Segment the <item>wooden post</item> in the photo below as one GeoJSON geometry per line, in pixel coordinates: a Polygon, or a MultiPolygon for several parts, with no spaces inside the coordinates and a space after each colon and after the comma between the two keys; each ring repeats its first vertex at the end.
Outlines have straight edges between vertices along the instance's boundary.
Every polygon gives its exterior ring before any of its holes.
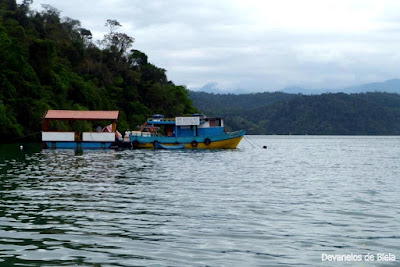
{"type": "Polygon", "coordinates": [[[117,121],[115,120],[112,125],[112,132],[116,132],[117,126],[117,121]]]}
{"type": "Polygon", "coordinates": [[[49,129],[49,120],[43,118],[42,121],[42,131],[48,131],[49,129]]]}

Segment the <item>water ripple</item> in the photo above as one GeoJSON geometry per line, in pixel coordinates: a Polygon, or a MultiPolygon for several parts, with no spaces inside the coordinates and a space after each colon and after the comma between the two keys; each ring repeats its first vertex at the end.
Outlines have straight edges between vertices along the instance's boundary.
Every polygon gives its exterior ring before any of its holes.
{"type": "MultiPolygon", "coordinates": [[[[96,150],[81,151],[63,150],[42,150],[36,145],[26,145],[23,152],[16,146],[0,146],[0,265],[47,266],[139,266],[143,265],[166,266],[288,266],[329,266],[333,263],[321,262],[321,254],[388,253],[396,254],[400,248],[400,205],[398,192],[399,180],[400,137],[260,137],[250,137],[255,144],[268,145],[268,149],[253,148],[243,142],[237,150],[210,151],[96,150]]],[[[375,262],[373,266],[387,266],[382,262],[375,262]]],[[[392,266],[398,265],[398,261],[385,263],[392,266]]]]}

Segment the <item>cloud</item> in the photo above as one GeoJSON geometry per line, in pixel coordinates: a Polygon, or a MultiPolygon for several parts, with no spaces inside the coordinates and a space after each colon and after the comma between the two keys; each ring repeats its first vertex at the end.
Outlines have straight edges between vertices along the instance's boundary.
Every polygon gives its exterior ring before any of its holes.
{"type": "Polygon", "coordinates": [[[82,22],[82,26],[90,29],[96,38],[101,39],[107,30],[104,26],[106,19],[117,19],[123,26],[120,30],[135,38],[134,47],[146,53],[152,63],[167,70],[168,77],[177,84],[185,85],[189,88],[199,88],[209,83],[216,83],[221,90],[264,91],[274,91],[289,86],[299,86],[311,88],[332,88],[383,80],[398,77],[398,66],[400,62],[400,54],[398,47],[400,37],[398,12],[400,11],[400,1],[352,0],[338,0],[334,1],[306,0],[302,1],[290,0],[275,1],[249,0],[189,1],[183,0],[153,1],[127,0],[77,1],[35,0],[33,7],[40,8],[41,3],[50,4],[62,11],[62,15],[78,19],[82,22]]]}

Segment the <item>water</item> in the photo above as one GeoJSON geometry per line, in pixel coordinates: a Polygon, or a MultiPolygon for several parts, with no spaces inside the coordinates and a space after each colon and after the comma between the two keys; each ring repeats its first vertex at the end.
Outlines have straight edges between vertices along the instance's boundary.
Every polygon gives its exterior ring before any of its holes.
{"type": "Polygon", "coordinates": [[[400,208],[399,179],[400,137],[369,137],[249,136],[249,140],[256,148],[244,139],[237,150],[213,151],[91,150],[81,152],[70,150],[41,150],[40,145],[26,145],[22,151],[18,145],[0,145],[0,266],[198,266],[343,266],[396,266],[400,264],[400,208]],[[364,255],[382,253],[390,253],[396,257],[396,261],[352,262],[337,262],[321,261],[322,254],[351,254],[364,255]],[[269,149],[260,149],[266,144],[269,149]]]}

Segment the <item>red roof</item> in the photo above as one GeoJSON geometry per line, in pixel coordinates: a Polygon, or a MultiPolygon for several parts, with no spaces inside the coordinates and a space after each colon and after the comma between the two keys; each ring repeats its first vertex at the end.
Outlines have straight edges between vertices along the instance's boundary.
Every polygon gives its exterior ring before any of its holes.
{"type": "Polygon", "coordinates": [[[85,111],[65,110],[48,110],[45,116],[44,115],[44,119],[49,119],[70,120],[116,120],[118,119],[119,111],[85,111]]]}

